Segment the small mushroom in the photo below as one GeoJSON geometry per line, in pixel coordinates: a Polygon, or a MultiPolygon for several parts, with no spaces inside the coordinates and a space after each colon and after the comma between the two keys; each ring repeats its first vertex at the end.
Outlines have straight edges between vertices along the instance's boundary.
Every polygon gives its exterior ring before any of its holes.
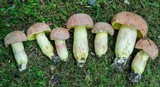
{"type": "Polygon", "coordinates": [[[117,71],[122,71],[130,55],[132,54],[136,40],[137,36],[141,38],[146,36],[148,30],[146,22],[142,17],[136,14],[129,12],[122,12],[118,13],[115,17],[113,17],[112,21],[112,25],[114,29],[119,29],[118,35],[117,37],[115,49],[115,53],[116,57],[114,61],[113,66],[117,71]]]}
{"type": "Polygon", "coordinates": [[[92,28],[92,33],[96,33],[95,40],[94,39],[94,44],[95,52],[98,57],[100,57],[106,53],[108,48],[108,32],[111,36],[112,35],[114,34],[114,30],[110,24],[103,22],[99,22],[95,24],[93,30],[92,28]]]}
{"type": "Polygon", "coordinates": [[[51,31],[50,27],[46,24],[44,23],[37,23],[33,25],[27,30],[27,36],[28,40],[35,40],[36,39],[43,53],[48,57],[55,62],[59,61],[58,60],[58,57],[55,55],[53,51],[54,51],[53,47],[48,39],[45,35],[45,33],[50,33],[51,31]]]}
{"type": "Polygon", "coordinates": [[[68,53],[65,40],[68,39],[69,39],[70,35],[67,29],[63,28],[54,28],[56,29],[52,29],[50,36],[51,41],[52,40],[55,40],[55,44],[56,48],[59,58],[63,61],[67,61],[68,59],[68,53]]]}
{"type": "Polygon", "coordinates": [[[132,70],[131,75],[129,79],[131,82],[137,82],[141,79],[141,75],[144,71],[146,64],[147,61],[149,57],[153,60],[158,56],[158,48],[157,46],[152,40],[148,39],[141,39],[136,43],[135,47],[136,49],[140,49],[141,50],[137,53],[132,62],[131,67],[132,70]]]}
{"type": "Polygon", "coordinates": [[[14,31],[10,33],[4,38],[5,45],[6,47],[11,44],[12,49],[15,57],[16,62],[18,63],[19,71],[21,71],[25,70],[28,62],[28,59],[26,54],[24,48],[22,41],[27,41],[27,37],[26,36],[23,32],[19,31],[14,31]]]}
{"type": "Polygon", "coordinates": [[[83,67],[85,63],[88,56],[88,50],[89,52],[88,44],[87,33],[86,29],[90,29],[93,28],[93,24],[94,26],[92,18],[88,15],[84,13],[78,13],[73,15],[72,15],[67,22],[67,28],[69,29],[73,29],[74,27],[74,34],[73,49],[74,57],[76,58],[77,62],[77,66],[82,67],[83,67]]]}

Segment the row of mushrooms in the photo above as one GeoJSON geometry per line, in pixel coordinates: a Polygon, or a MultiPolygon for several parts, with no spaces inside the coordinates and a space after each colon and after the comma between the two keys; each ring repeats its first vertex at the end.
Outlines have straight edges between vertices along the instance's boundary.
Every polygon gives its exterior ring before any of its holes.
{"type": "Polygon", "coordinates": [[[88,56],[88,51],[89,51],[87,35],[87,29],[92,29],[92,33],[96,33],[94,43],[94,47],[96,55],[99,57],[106,54],[108,46],[108,35],[113,35],[114,33],[114,29],[115,29],[119,30],[116,42],[115,49],[115,55],[116,57],[113,64],[111,65],[117,70],[122,71],[126,63],[133,51],[134,47],[141,50],[136,54],[136,55],[133,60],[131,66],[132,71],[129,80],[132,82],[137,82],[139,81],[144,70],[146,65],[146,63],[149,57],[153,59],[155,59],[158,55],[158,48],[155,43],[151,40],[146,38],[148,28],[145,20],[140,16],[136,14],[129,12],[120,12],[113,17],[111,25],[105,22],[99,22],[94,25],[92,18],[88,15],[84,13],[78,13],[71,16],[67,22],[67,29],[61,27],[52,29],[52,31],[50,28],[47,24],[43,23],[37,23],[31,26],[27,31],[27,37],[23,32],[19,31],[14,31],[8,34],[5,38],[5,44],[7,47],[10,43],[19,68],[19,71],[22,71],[26,69],[28,60],[27,55],[26,55],[22,41],[33,40],[37,40],[37,42],[41,49],[44,55],[46,55],[48,58],[56,63],[60,60],[65,61],[69,60],[68,59],[68,53],[65,40],[69,39],[70,35],[68,31],[68,30],[73,29],[75,29],[74,30],[73,53],[75,58],[77,61],[77,66],[82,67],[83,67],[85,63],[88,56]],[[52,45],[46,36],[45,33],[50,33],[50,40],[54,40],[55,42],[56,51],[58,55],[59,56],[55,55],[53,46],[52,45]],[[141,38],[136,43],[137,37],[141,38]]]}

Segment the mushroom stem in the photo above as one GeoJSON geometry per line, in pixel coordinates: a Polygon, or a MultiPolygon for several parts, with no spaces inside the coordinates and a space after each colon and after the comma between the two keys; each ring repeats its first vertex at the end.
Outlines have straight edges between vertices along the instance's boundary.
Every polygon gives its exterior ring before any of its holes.
{"type": "Polygon", "coordinates": [[[17,62],[19,67],[19,71],[21,71],[25,70],[28,62],[28,59],[24,49],[23,43],[21,42],[16,42],[18,43],[13,43],[11,44],[12,48],[15,58],[16,62],[17,62]]]}
{"type": "Polygon", "coordinates": [[[135,42],[136,42],[137,34],[137,30],[128,26],[124,25],[122,25],[118,33],[117,39],[116,43],[115,50],[116,57],[114,61],[114,64],[113,64],[116,69],[116,70],[121,71],[122,71],[122,70],[124,67],[127,61],[127,60],[131,54],[134,48],[135,42]]]}
{"type": "Polygon", "coordinates": [[[53,47],[49,41],[47,37],[46,37],[44,32],[43,32],[36,34],[36,39],[43,53],[52,60],[54,59],[51,59],[55,56],[53,52],[53,47]]]}
{"type": "Polygon", "coordinates": [[[130,81],[133,82],[137,82],[141,79],[141,75],[143,72],[145,68],[147,60],[148,60],[149,56],[148,54],[147,54],[142,50],[138,52],[134,58],[131,65],[132,73],[131,71],[131,76],[129,78],[130,81]]]}
{"type": "Polygon", "coordinates": [[[108,48],[108,34],[105,32],[100,32],[96,34],[94,42],[95,51],[97,56],[100,57],[106,53],[108,48]]]}
{"type": "Polygon", "coordinates": [[[55,44],[56,48],[59,58],[63,61],[67,61],[68,59],[68,52],[66,46],[65,40],[55,40],[55,44]]]}
{"type": "Polygon", "coordinates": [[[86,59],[88,55],[88,45],[87,34],[86,27],[84,26],[76,26],[74,32],[74,36],[73,51],[74,55],[77,61],[77,66],[82,67],[83,67],[86,61],[86,59]]]}

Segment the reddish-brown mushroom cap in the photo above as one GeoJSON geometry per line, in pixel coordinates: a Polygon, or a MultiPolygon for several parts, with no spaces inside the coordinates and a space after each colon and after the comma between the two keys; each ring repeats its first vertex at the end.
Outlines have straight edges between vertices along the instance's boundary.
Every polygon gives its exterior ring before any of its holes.
{"type": "Polygon", "coordinates": [[[52,29],[50,36],[50,39],[53,40],[64,40],[69,39],[70,35],[67,29],[63,28],[54,28],[56,29],[52,29]]]}
{"type": "Polygon", "coordinates": [[[4,38],[5,46],[7,46],[13,43],[25,41],[27,41],[27,38],[25,34],[21,31],[14,31],[10,33],[4,38]]]}
{"type": "Polygon", "coordinates": [[[125,25],[135,28],[138,30],[138,36],[141,37],[145,37],[147,33],[148,29],[148,27],[146,21],[140,16],[136,14],[129,12],[121,12],[114,16],[112,20],[112,25],[114,29],[119,29],[123,23],[123,25],[125,25]]]}
{"type": "Polygon", "coordinates": [[[74,28],[76,26],[87,26],[85,27],[89,29],[92,28],[94,24],[93,25],[93,21],[92,18],[88,15],[84,13],[79,13],[72,15],[67,22],[67,28],[70,29],[74,28]]]}
{"type": "Polygon", "coordinates": [[[36,34],[42,32],[48,33],[52,31],[51,30],[49,26],[47,24],[43,23],[37,23],[33,25],[27,30],[27,34],[28,40],[32,40],[36,39],[35,33],[36,34]]]}
{"type": "Polygon", "coordinates": [[[157,46],[152,40],[148,39],[139,39],[141,40],[137,41],[137,44],[136,42],[135,48],[140,49],[141,49],[145,52],[153,59],[155,59],[158,55],[158,47],[157,46]]]}
{"type": "Polygon", "coordinates": [[[112,35],[114,34],[114,30],[112,26],[109,24],[105,22],[97,22],[94,26],[92,30],[92,33],[104,32],[108,32],[111,36],[112,35]]]}

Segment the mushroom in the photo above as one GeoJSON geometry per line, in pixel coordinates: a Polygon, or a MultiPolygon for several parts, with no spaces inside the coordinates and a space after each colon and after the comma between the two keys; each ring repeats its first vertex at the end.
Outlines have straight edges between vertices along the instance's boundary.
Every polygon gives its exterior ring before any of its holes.
{"type": "Polygon", "coordinates": [[[114,34],[114,30],[110,24],[103,22],[99,22],[95,24],[93,30],[92,28],[92,33],[96,33],[95,40],[94,41],[94,45],[95,51],[97,56],[100,57],[106,53],[108,48],[108,32],[111,36],[112,35],[114,34]]]}
{"type": "Polygon", "coordinates": [[[113,66],[117,71],[122,71],[130,55],[131,55],[134,48],[135,42],[136,42],[136,38],[139,37],[141,38],[146,36],[148,30],[147,27],[146,21],[140,16],[136,14],[129,12],[122,12],[118,13],[115,17],[113,17],[112,21],[112,25],[114,29],[119,29],[118,35],[117,37],[115,49],[115,53],[116,57],[114,61],[113,66]]]}
{"type": "Polygon", "coordinates": [[[74,29],[74,34],[73,49],[74,57],[76,58],[77,62],[77,66],[82,67],[83,67],[86,61],[88,54],[89,49],[88,46],[87,33],[86,29],[90,29],[93,28],[93,24],[94,26],[92,18],[88,15],[84,13],[78,13],[73,15],[72,15],[67,22],[67,28],[70,29],[74,28],[75,30],[74,29]]]}
{"type": "Polygon", "coordinates": [[[129,79],[131,82],[137,82],[141,79],[141,75],[144,71],[146,64],[147,61],[149,57],[153,60],[158,56],[158,48],[157,46],[152,40],[148,39],[141,39],[136,43],[135,47],[136,49],[140,49],[141,50],[137,53],[132,62],[131,67],[132,70],[131,75],[129,79]]]}
{"type": "Polygon", "coordinates": [[[22,41],[27,41],[27,37],[26,36],[23,32],[19,31],[15,30],[17,31],[14,31],[8,34],[4,39],[5,45],[6,47],[11,44],[12,49],[14,54],[15,59],[18,64],[19,71],[21,71],[25,70],[28,62],[28,59],[26,54],[24,48],[22,41]]]}
{"type": "Polygon", "coordinates": [[[37,23],[33,25],[27,30],[27,36],[28,40],[35,40],[36,39],[38,43],[38,44],[40,47],[43,53],[48,57],[55,62],[59,61],[58,60],[58,57],[54,54],[53,49],[54,51],[53,47],[48,39],[45,35],[45,33],[50,33],[51,31],[50,27],[46,24],[44,23],[37,23]]]}
{"type": "Polygon", "coordinates": [[[67,39],[69,39],[70,35],[67,29],[63,28],[54,28],[56,29],[52,29],[50,36],[51,41],[52,40],[55,40],[55,44],[56,48],[59,58],[63,61],[67,61],[68,59],[68,53],[65,41],[67,39]]]}

